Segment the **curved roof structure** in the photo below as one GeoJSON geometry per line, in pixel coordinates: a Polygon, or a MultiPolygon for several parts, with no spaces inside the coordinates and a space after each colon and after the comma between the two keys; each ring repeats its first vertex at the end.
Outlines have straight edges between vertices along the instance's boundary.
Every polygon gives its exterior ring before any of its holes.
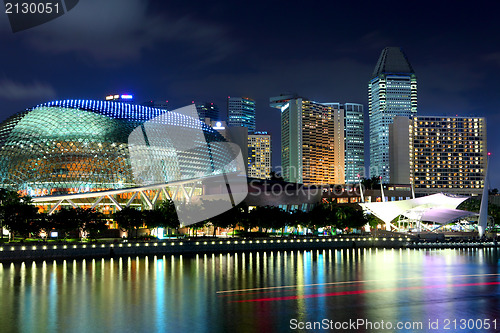
{"type": "Polygon", "coordinates": [[[432,208],[425,211],[421,218],[422,221],[429,221],[434,222],[440,224],[446,224],[458,219],[463,218],[470,216],[477,216],[478,214],[473,212],[461,210],[453,209],[432,208]]]}
{"type": "Polygon", "coordinates": [[[235,157],[219,145],[226,141],[221,135],[195,118],[184,114],[160,109],[110,101],[78,100],[61,100],[45,103],[16,114],[0,124],[0,187],[8,188],[35,197],[131,188],[155,183],[165,183],[221,174],[221,168],[235,157]]]}
{"type": "Polygon", "coordinates": [[[470,197],[460,196],[453,196],[442,193],[439,193],[418,198],[406,200],[386,202],[380,202],[360,203],[361,206],[388,224],[397,217],[402,215],[418,219],[421,221],[427,221],[441,224],[445,224],[462,217],[478,214],[457,209],[455,208],[470,197]]]}

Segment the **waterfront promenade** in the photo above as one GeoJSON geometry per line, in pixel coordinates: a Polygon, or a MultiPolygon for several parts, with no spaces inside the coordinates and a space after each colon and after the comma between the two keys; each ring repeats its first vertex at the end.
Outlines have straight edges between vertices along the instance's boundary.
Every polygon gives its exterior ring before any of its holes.
{"type": "Polygon", "coordinates": [[[333,249],[366,248],[436,248],[498,247],[496,242],[479,242],[475,241],[465,242],[414,242],[410,238],[400,237],[355,237],[335,237],[265,238],[252,239],[234,238],[207,238],[201,237],[187,240],[183,239],[143,242],[138,241],[124,242],[92,243],[7,243],[0,246],[0,262],[84,258],[131,256],[210,253],[273,251],[333,249]]]}

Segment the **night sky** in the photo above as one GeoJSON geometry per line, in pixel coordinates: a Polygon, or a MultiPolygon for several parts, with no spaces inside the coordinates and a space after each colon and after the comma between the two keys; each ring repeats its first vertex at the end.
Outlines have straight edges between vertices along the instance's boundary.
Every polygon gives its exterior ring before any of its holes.
{"type": "Polygon", "coordinates": [[[138,103],[148,100],[168,100],[171,109],[195,102],[214,101],[225,115],[227,96],[247,96],[255,99],[257,104],[257,129],[270,131],[273,135],[273,165],[279,165],[279,111],[268,106],[269,97],[293,91],[319,102],[357,102],[365,105],[366,122],[368,118],[367,85],[381,51],[385,46],[401,46],[406,53],[418,77],[418,115],[486,116],[488,124],[488,148],[492,153],[490,183],[492,187],[500,187],[500,141],[496,125],[500,123],[498,111],[500,91],[500,55],[498,7],[497,2],[473,2],[445,1],[438,2],[330,1],[202,1],[80,0],[79,4],[66,14],[48,23],[22,32],[12,33],[5,13],[0,14],[0,121],[25,108],[54,99],[103,99],[107,93],[133,93],[138,103]]]}

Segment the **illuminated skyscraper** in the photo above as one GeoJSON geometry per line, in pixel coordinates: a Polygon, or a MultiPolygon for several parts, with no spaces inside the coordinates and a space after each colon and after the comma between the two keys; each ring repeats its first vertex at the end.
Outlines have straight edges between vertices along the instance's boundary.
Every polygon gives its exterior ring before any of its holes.
{"type": "Polygon", "coordinates": [[[271,135],[267,132],[257,132],[248,135],[248,164],[247,173],[249,177],[261,179],[269,179],[271,171],[271,135]]]}
{"type": "Polygon", "coordinates": [[[270,99],[270,105],[281,110],[281,174],[286,181],[307,184],[342,184],[345,182],[344,167],[345,146],[344,139],[344,111],[340,108],[338,103],[321,104],[292,94],[291,96],[281,96],[270,99]]]}
{"type": "Polygon", "coordinates": [[[444,192],[469,195],[474,194],[480,194],[484,186],[484,181],[487,159],[486,119],[478,117],[418,116],[411,119],[404,117],[396,117],[391,128],[391,167],[397,168],[397,173],[391,173],[391,183],[414,183],[416,193],[429,193],[444,192]],[[398,151],[404,153],[398,155],[398,151]]]}
{"type": "Polygon", "coordinates": [[[415,73],[406,56],[399,47],[386,47],[382,52],[379,58],[371,79],[368,86],[369,94],[370,147],[370,173],[373,175],[382,175],[384,182],[389,182],[389,124],[392,124],[394,116],[403,116],[410,117],[416,115],[417,111],[417,79],[415,73]]]}
{"type": "Polygon", "coordinates": [[[196,104],[196,108],[199,115],[200,121],[205,122],[205,118],[209,118],[214,121],[216,121],[221,120],[219,116],[219,110],[218,106],[213,103],[209,102],[205,102],[207,103],[200,104],[196,104]]]}
{"type": "Polygon", "coordinates": [[[249,132],[251,133],[255,131],[255,101],[247,97],[228,97],[228,126],[238,126],[247,127],[249,132]]]}
{"type": "Polygon", "coordinates": [[[344,169],[345,175],[345,183],[349,184],[358,183],[358,175],[365,178],[364,147],[364,108],[362,104],[352,103],[347,103],[343,104],[339,103],[324,103],[322,104],[331,106],[343,113],[344,117],[344,145],[345,155],[344,159],[345,163],[344,169]]]}

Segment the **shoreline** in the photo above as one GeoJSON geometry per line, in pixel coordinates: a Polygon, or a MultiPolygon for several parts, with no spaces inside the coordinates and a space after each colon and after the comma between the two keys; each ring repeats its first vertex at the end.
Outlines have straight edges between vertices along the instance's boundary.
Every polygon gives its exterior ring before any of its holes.
{"type": "Polygon", "coordinates": [[[219,239],[207,238],[184,240],[168,240],[145,242],[138,242],[71,244],[8,244],[0,246],[0,263],[27,261],[36,261],[66,259],[101,258],[108,258],[128,256],[161,255],[192,254],[249,252],[270,251],[305,250],[375,248],[436,249],[483,248],[497,248],[498,244],[494,242],[414,242],[409,238],[359,237],[307,237],[302,238],[273,238],[245,239],[231,238],[219,239]]]}

